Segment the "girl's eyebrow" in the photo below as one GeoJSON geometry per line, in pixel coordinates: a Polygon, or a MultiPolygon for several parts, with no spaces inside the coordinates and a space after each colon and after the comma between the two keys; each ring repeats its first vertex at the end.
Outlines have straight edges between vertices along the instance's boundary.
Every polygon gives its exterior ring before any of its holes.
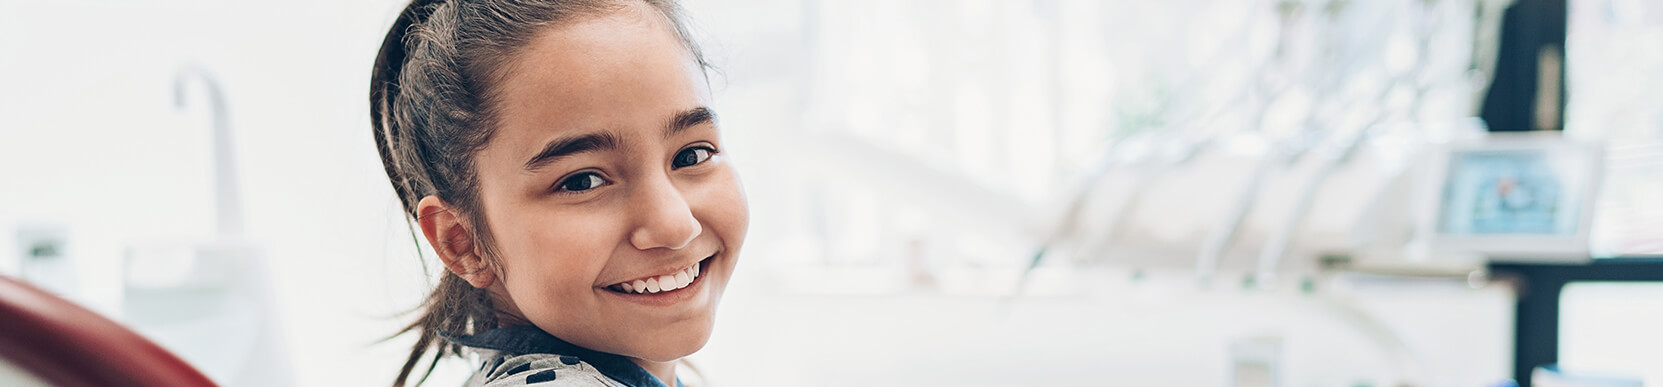
{"type": "MultiPolygon", "coordinates": [[[[621,142],[619,135],[610,131],[594,132],[558,138],[547,143],[540,152],[525,163],[523,168],[528,172],[533,172],[562,158],[584,152],[616,150],[621,142]]],[[[672,137],[690,128],[705,124],[713,123],[716,119],[714,112],[707,107],[701,106],[678,113],[671,118],[666,125],[664,134],[666,138],[672,137]]]]}
{"type": "Polygon", "coordinates": [[[617,149],[620,143],[619,136],[611,131],[594,132],[558,138],[547,143],[540,152],[525,163],[524,168],[527,172],[533,172],[558,160],[579,153],[617,149]]]}
{"type": "Polygon", "coordinates": [[[665,138],[669,138],[673,137],[687,129],[716,121],[716,115],[710,108],[703,106],[699,106],[677,114],[672,117],[665,127],[665,138]]]}

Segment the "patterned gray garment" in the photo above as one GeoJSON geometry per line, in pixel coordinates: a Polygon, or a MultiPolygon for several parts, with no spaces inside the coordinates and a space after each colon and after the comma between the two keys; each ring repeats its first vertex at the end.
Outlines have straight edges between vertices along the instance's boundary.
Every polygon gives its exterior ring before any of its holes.
{"type": "Polygon", "coordinates": [[[607,377],[592,365],[581,361],[574,357],[551,354],[504,355],[499,351],[486,349],[476,349],[485,366],[464,384],[468,387],[510,387],[535,385],[546,386],[595,387],[627,387],[627,385],[607,377]]]}
{"type": "MultiPolygon", "coordinates": [[[[504,387],[527,386],[554,387],[667,387],[654,376],[623,356],[590,350],[561,340],[533,326],[521,326],[496,329],[475,335],[444,335],[447,340],[471,349],[480,355],[483,365],[467,382],[465,387],[504,387]]],[[[685,387],[678,379],[676,387],[685,387]]]]}

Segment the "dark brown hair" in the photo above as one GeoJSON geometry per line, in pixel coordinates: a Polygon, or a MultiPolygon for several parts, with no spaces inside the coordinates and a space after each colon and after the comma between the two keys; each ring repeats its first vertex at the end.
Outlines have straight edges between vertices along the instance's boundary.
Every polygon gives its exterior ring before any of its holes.
{"type": "MultiPolygon", "coordinates": [[[[583,17],[603,15],[634,3],[645,4],[662,16],[697,63],[708,70],[709,66],[689,33],[681,10],[674,0],[415,0],[403,10],[383,41],[372,72],[370,98],[373,135],[386,172],[409,221],[424,215],[415,213],[420,199],[433,194],[453,207],[474,232],[474,248],[481,256],[492,260],[491,234],[482,215],[473,158],[488,142],[494,130],[493,89],[508,61],[541,30],[583,17]]],[[[416,385],[423,383],[441,358],[462,355],[462,348],[443,339],[439,333],[474,334],[498,327],[498,318],[487,291],[473,287],[454,273],[446,271],[436,287],[417,308],[421,316],[394,336],[415,332],[420,336],[392,385],[404,387],[424,357],[433,356],[416,385]]]]}

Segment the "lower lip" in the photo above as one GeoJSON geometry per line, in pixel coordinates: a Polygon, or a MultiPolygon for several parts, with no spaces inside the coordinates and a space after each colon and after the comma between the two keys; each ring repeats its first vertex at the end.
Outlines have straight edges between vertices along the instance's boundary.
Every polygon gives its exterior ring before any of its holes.
{"type": "Polygon", "coordinates": [[[627,301],[650,306],[668,306],[688,301],[703,294],[705,280],[710,270],[711,266],[717,258],[713,256],[700,262],[700,273],[688,286],[672,291],[648,294],[621,293],[604,288],[598,288],[603,292],[619,297],[627,301]]]}

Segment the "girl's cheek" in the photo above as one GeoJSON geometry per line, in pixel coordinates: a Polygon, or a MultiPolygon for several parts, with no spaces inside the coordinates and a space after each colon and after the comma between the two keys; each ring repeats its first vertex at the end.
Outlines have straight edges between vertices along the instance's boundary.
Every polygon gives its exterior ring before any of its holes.
{"type": "Polygon", "coordinates": [[[528,213],[516,226],[522,231],[517,233],[527,241],[532,241],[516,251],[518,266],[528,269],[522,276],[528,280],[542,282],[554,279],[563,279],[562,283],[588,284],[579,278],[590,273],[598,273],[607,260],[594,258],[609,256],[618,236],[607,236],[616,228],[616,216],[598,216],[610,211],[559,212],[550,211],[542,213],[528,213]]]}
{"type": "Polygon", "coordinates": [[[748,196],[742,179],[735,168],[730,163],[729,168],[733,187],[741,216],[745,219],[747,224],[749,215],[748,206],[748,196]]]}
{"type": "Polygon", "coordinates": [[[728,172],[728,178],[720,196],[723,221],[726,225],[723,239],[728,239],[731,248],[737,248],[741,245],[748,230],[749,214],[748,201],[743,184],[736,170],[729,165],[728,172]]]}

